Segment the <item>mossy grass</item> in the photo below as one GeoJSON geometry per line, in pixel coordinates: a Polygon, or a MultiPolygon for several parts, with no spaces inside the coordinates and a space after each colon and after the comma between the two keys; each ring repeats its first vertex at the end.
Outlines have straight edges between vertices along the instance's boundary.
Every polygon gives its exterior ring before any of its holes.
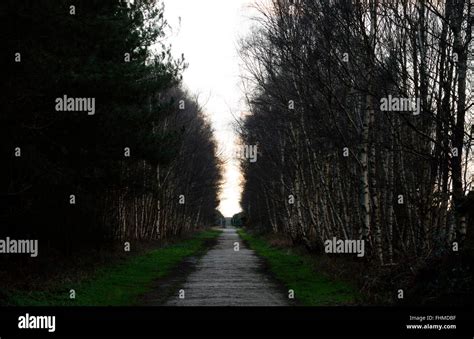
{"type": "Polygon", "coordinates": [[[314,258],[308,254],[301,254],[286,248],[279,248],[272,246],[261,236],[251,234],[243,229],[239,229],[238,232],[251,249],[255,250],[257,254],[265,259],[268,264],[270,270],[277,280],[284,284],[286,288],[294,290],[295,299],[301,304],[307,306],[316,306],[347,305],[354,304],[358,296],[357,290],[347,282],[337,281],[330,279],[324,274],[314,270],[314,258]]]}
{"type": "Polygon", "coordinates": [[[133,256],[113,265],[101,267],[95,271],[92,277],[82,281],[63,283],[46,290],[30,291],[17,290],[9,291],[4,291],[9,305],[24,306],[122,306],[137,305],[140,296],[151,290],[153,281],[167,276],[187,257],[202,254],[206,249],[206,244],[217,237],[222,231],[212,229],[200,232],[188,239],[140,254],[133,256]],[[70,289],[75,290],[75,299],[70,298],[70,289]]]}

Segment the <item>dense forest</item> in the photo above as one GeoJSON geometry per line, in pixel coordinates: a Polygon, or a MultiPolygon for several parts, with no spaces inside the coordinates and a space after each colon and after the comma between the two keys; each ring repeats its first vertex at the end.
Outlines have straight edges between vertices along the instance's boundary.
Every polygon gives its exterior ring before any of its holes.
{"type": "MultiPolygon", "coordinates": [[[[4,0],[0,6],[3,48],[1,53],[3,82],[0,121],[0,295],[7,305],[92,305],[313,306],[405,303],[442,305],[467,303],[472,292],[474,202],[473,127],[474,117],[474,63],[472,31],[474,4],[471,0],[258,0],[253,3],[257,11],[250,34],[239,40],[236,62],[241,61],[245,107],[236,122],[241,160],[242,183],[231,182],[233,198],[219,192],[233,165],[218,149],[225,131],[216,139],[209,118],[233,116],[233,112],[208,112],[185,86],[183,75],[188,66],[186,56],[176,57],[170,44],[180,40],[166,20],[166,9],[161,0],[4,0]],[[39,240],[40,260],[19,251],[8,252],[8,239],[39,240]],[[231,218],[217,210],[221,200],[234,203],[241,187],[241,210],[231,218]],[[328,243],[343,243],[342,250],[328,250],[328,243]],[[66,295],[77,288],[78,299],[66,295]],[[140,249],[128,256],[128,246],[140,249]]],[[[207,72],[216,92],[236,79],[217,67],[220,60],[201,44],[206,39],[217,45],[233,37],[199,33],[186,40],[207,72]]],[[[230,20],[221,20],[215,30],[232,33],[238,17],[229,15],[230,20]]],[[[194,8],[179,8],[195,26],[194,8]]],[[[202,19],[211,22],[221,14],[217,11],[202,19]]]]}
{"type": "Polygon", "coordinates": [[[473,283],[460,254],[472,253],[473,212],[474,208],[472,153],[474,88],[472,31],[474,4],[468,0],[442,1],[420,0],[366,1],[273,0],[259,6],[252,35],[241,41],[240,51],[245,67],[244,81],[248,89],[249,114],[240,123],[241,143],[258,147],[258,162],[242,161],[245,183],[241,202],[246,223],[253,229],[277,234],[315,253],[324,253],[326,239],[363,239],[366,245],[364,261],[374,268],[371,272],[391,271],[389,280],[395,283],[401,274],[416,276],[423,267],[436,268],[442,258],[451,258],[451,267],[440,266],[440,271],[455,271],[463,277],[452,286],[444,285],[432,275],[427,279],[441,289],[466,290],[473,283]]]}
{"type": "Polygon", "coordinates": [[[0,235],[20,239],[39,239],[42,255],[50,249],[65,255],[89,248],[98,248],[111,241],[129,242],[143,240],[175,238],[208,225],[214,225],[221,176],[212,129],[196,99],[182,87],[182,73],[186,66],[184,58],[177,60],[172,57],[167,36],[168,28],[162,4],[149,0],[123,1],[80,0],[76,1],[2,1],[1,20],[8,33],[2,40],[3,82],[0,130],[1,167],[0,184],[0,235]]]}

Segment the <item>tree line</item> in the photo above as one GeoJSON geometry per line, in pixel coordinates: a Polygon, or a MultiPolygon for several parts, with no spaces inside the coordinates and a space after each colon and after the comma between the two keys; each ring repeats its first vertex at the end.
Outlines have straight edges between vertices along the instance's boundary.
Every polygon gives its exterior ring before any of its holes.
{"type": "Polygon", "coordinates": [[[366,1],[272,0],[259,5],[252,34],[241,42],[240,51],[245,67],[244,80],[248,90],[247,98],[251,114],[240,122],[241,143],[258,147],[258,162],[241,161],[245,182],[241,201],[248,226],[280,234],[316,252],[324,253],[324,240],[335,238],[343,239],[364,239],[366,244],[366,260],[377,265],[394,265],[462,249],[472,229],[473,215],[472,172],[473,94],[472,44],[473,5],[471,1],[396,0],[392,1],[370,0],[366,1]]]}
{"type": "Polygon", "coordinates": [[[99,247],[113,240],[129,241],[172,238],[214,223],[221,175],[212,129],[196,99],[185,90],[181,84],[182,73],[186,66],[183,58],[173,58],[167,40],[169,27],[164,16],[164,7],[160,2],[151,0],[121,1],[79,0],[75,1],[6,1],[2,3],[1,18],[9,33],[3,40],[2,57],[4,62],[0,141],[2,162],[0,181],[1,235],[5,236],[40,240],[40,245],[67,254],[90,247],[99,247]],[[96,109],[93,114],[79,110],[57,111],[55,100],[66,96],[72,98],[94,99],[96,109]]]}

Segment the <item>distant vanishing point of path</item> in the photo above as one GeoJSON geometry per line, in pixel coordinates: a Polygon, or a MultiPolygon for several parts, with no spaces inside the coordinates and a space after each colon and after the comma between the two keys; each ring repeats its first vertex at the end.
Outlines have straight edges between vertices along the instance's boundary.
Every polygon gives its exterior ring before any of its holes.
{"type": "Polygon", "coordinates": [[[217,245],[206,253],[198,262],[195,270],[186,279],[185,283],[180,289],[184,290],[184,299],[180,299],[178,292],[165,303],[166,306],[287,306],[288,302],[285,295],[270,278],[262,272],[262,262],[253,250],[247,249],[234,228],[229,227],[224,229],[223,233],[219,236],[217,245]],[[234,251],[234,242],[239,242],[239,251],[234,251]]]}

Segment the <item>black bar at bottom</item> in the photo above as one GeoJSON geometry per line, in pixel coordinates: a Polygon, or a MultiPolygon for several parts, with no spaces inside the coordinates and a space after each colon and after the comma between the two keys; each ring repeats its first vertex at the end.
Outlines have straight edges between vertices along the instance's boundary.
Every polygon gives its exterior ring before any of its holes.
{"type": "Polygon", "coordinates": [[[162,337],[175,336],[195,337],[199,336],[238,337],[251,336],[286,337],[309,336],[314,337],[329,336],[350,337],[361,336],[394,337],[413,337],[472,338],[474,334],[474,315],[472,309],[460,308],[410,308],[388,307],[212,307],[5,307],[0,309],[0,339],[19,336],[64,337],[114,336],[135,337],[149,335],[162,337]],[[51,333],[46,329],[18,329],[19,317],[28,313],[31,316],[55,316],[55,332],[51,333]],[[407,325],[423,325],[429,324],[455,325],[457,329],[407,329],[407,325]],[[414,318],[422,316],[434,319],[421,321],[414,318]]]}

